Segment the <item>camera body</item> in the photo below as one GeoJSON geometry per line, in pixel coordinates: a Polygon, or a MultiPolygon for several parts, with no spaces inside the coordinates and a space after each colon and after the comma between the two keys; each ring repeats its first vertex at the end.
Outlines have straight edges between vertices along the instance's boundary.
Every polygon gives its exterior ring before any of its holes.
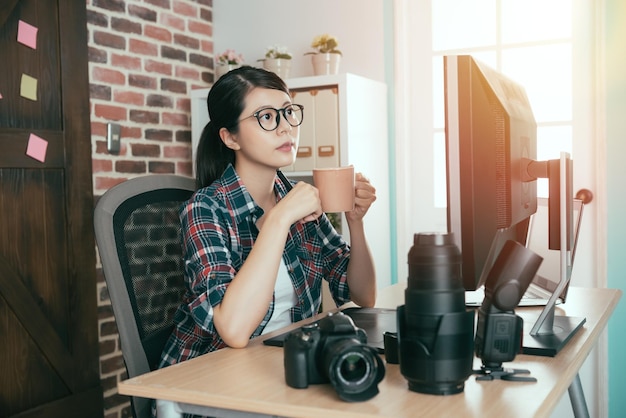
{"type": "Polygon", "coordinates": [[[397,313],[398,327],[398,354],[401,372],[408,381],[409,389],[416,392],[439,395],[448,395],[463,392],[464,382],[472,373],[474,342],[474,313],[465,308],[465,292],[461,278],[461,253],[454,243],[453,234],[421,234],[414,234],[414,244],[408,255],[409,272],[408,285],[405,291],[405,305],[398,307],[397,313]]]}
{"type": "Polygon", "coordinates": [[[384,378],[385,370],[383,362],[376,350],[366,345],[367,339],[366,333],[361,329],[356,327],[350,317],[342,313],[330,314],[316,322],[304,326],[290,333],[284,343],[284,361],[286,384],[294,388],[307,388],[309,384],[332,383],[341,399],[352,402],[368,400],[378,393],[377,384],[384,378]]]}

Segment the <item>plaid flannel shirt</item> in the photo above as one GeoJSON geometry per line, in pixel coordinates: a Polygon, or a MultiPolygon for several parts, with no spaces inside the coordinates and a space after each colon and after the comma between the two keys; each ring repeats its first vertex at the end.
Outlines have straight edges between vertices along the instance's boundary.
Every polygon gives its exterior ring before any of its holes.
{"type": "MultiPolygon", "coordinates": [[[[213,318],[213,307],[221,303],[229,284],[244,263],[254,244],[258,233],[256,222],[263,214],[263,210],[256,204],[231,165],[211,186],[199,190],[182,206],[180,214],[187,290],[184,301],[175,314],[175,328],[164,350],[160,367],[164,367],[226,346],[215,328],[213,318]]],[[[338,306],[348,301],[350,296],[346,276],[350,252],[348,244],[334,229],[324,214],[317,222],[297,222],[290,227],[283,256],[298,299],[296,306],[291,309],[291,321],[295,322],[313,316],[318,312],[321,301],[321,291],[322,279],[327,280],[335,302],[338,306]]],[[[268,307],[267,313],[250,338],[260,335],[271,317],[274,305],[273,301],[268,307]]],[[[277,178],[274,188],[280,200],[287,192],[286,187],[277,178]]]]}

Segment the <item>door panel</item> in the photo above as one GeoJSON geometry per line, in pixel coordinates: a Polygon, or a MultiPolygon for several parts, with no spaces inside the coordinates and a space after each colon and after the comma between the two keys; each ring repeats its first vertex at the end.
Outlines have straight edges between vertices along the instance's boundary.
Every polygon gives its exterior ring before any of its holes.
{"type": "Polygon", "coordinates": [[[0,9],[0,107],[0,255],[0,337],[0,416],[97,417],[103,414],[99,371],[94,238],[93,233],[93,207],[87,61],[87,38],[85,2],[80,0],[61,0],[51,1],[24,0],[7,2],[0,9]],[[16,42],[19,20],[38,28],[36,50],[16,42]],[[26,155],[30,134],[35,134],[48,142],[45,160],[41,162],[26,155]],[[22,74],[37,78],[37,101],[30,100],[19,95],[22,74]]]}

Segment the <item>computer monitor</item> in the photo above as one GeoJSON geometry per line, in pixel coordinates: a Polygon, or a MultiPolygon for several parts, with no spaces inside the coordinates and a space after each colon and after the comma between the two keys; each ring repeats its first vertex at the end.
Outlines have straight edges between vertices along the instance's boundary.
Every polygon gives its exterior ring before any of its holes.
{"type": "Polygon", "coordinates": [[[537,209],[537,181],[527,181],[523,175],[528,164],[536,159],[536,124],[529,101],[522,86],[498,72],[469,56],[444,56],[444,76],[446,123],[447,185],[447,201],[448,231],[454,234],[456,242],[462,254],[462,277],[465,290],[475,290],[483,284],[497,256],[507,240],[514,240],[525,244],[530,217],[537,209]]]}
{"type": "Polygon", "coordinates": [[[537,211],[537,178],[549,178],[549,241],[546,246],[561,253],[561,268],[559,284],[524,342],[526,352],[532,354],[555,355],[584,322],[584,318],[554,317],[554,307],[557,298],[565,288],[571,276],[571,251],[573,247],[572,162],[567,153],[562,153],[558,160],[536,161],[537,127],[530,104],[523,87],[501,73],[467,55],[444,56],[444,74],[446,129],[447,204],[448,232],[453,233],[462,257],[462,277],[465,290],[474,290],[482,286],[498,255],[508,240],[513,240],[525,245],[531,216],[537,211]]]}

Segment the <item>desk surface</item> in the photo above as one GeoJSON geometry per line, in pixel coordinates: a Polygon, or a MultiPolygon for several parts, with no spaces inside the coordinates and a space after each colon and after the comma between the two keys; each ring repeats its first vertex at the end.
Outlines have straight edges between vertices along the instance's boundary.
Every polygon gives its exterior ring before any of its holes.
{"type": "MultiPolygon", "coordinates": [[[[369,401],[358,403],[348,403],[340,400],[330,384],[311,385],[306,389],[294,389],[287,386],[284,379],[283,352],[281,348],[264,346],[259,338],[253,341],[244,349],[223,349],[173,366],[120,382],[118,388],[120,394],[150,398],[166,399],[190,404],[284,416],[301,417],[321,416],[328,417],[434,417],[438,416],[509,417],[548,416],[575,377],[590,351],[594,346],[619,300],[622,292],[612,289],[586,289],[570,287],[567,303],[556,308],[556,315],[586,317],[587,321],[555,358],[519,355],[510,363],[503,363],[504,367],[528,369],[538,381],[534,383],[495,381],[476,381],[474,375],[469,378],[462,393],[449,396],[425,395],[409,391],[398,365],[386,365],[386,376],[379,385],[380,393],[369,401]]],[[[406,284],[402,283],[380,290],[377,307],[392,308],[403,303],[406,284]]],[[[516,312],[525,319],[525,328],[532,325],[540,312],[540,308],[519,308],[516,312]]],[[[481,360],[475,359],[474,368],[480,368],[481,360]]]]}

